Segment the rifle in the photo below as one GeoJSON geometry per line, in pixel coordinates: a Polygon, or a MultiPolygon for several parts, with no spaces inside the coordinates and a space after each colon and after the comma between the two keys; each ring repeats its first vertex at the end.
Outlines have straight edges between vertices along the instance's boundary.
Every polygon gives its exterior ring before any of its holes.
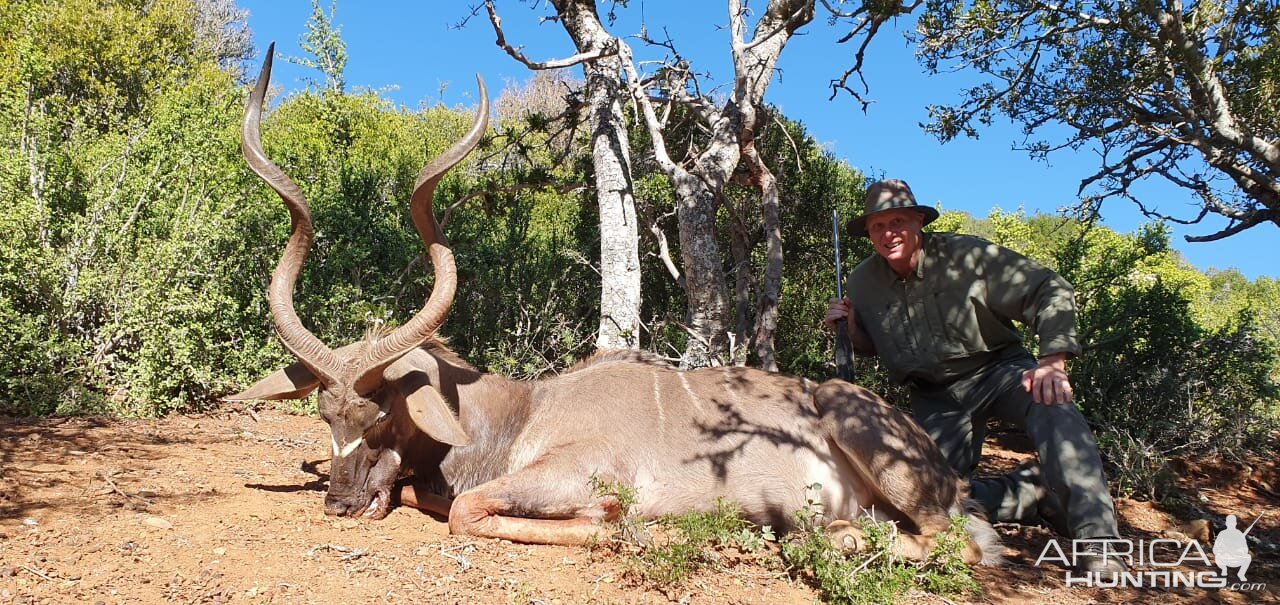
{"type": "MultiPolygon", "coordinates": [[[[836,335],[835,344],[836,368],[838,377],[848,382],[854,382],[854,354],[848,333],[847,319],[837,321],[835,328],[836,335]]],[[[840,227],[838,211],[833,209],[832,217],[836,286],[837,298],[844,300],[843,289],[843,280],[839,236],[840,227]]]]}

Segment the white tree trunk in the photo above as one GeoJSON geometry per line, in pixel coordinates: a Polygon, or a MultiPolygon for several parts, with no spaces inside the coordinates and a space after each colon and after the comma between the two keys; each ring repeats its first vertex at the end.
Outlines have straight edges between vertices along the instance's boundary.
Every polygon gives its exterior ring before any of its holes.
{"type": "Polygon", "coordinates": [[[587,66],[589,110],[591,115],[592,147],[600,220],[600,260],[601,282],[600,325],[597,337],[597,348],[637,348],[639,343],[641,291],[640,266],[638,254],[638,228],[630,169],[629,142],[624,124],[616,67],[604,74],[590,72],[609,71],[609,66],[587,66]]]}
{"type": "MultiPolygon", "coordinates": [[[[685,272],[688,313],[686,318],[689,337],[680,365],[684,368],[693,368],[723,365],[728,362],[728,333],[731,316],[721,252],[717,240],[715,213],[717,191],[711,191],[703,177],[679,169],[674,175],[681,259],[685,272]]],[[[735,156],[732,163],[736,164],[736,147],[724,150],[735,156]]]]}
{"type": "MultiPolygon", "coordinates": [[[[638,249],[639,238],[632,183],[629,145],[622,105],[627,93],[622,84],[619,61],[616,54],[584,63],[594,172],[600,219],[600,262],[601,282],[600,323],[596,343],[598,348],[635,348],[639,346],[641,285],[638,249]]],[[[596,14],[593,0],[559,0],[553,3],[561,16],[561,22],[581,53],[597,52],[614,44],[614,39],[603,27],[596,14]]]]}

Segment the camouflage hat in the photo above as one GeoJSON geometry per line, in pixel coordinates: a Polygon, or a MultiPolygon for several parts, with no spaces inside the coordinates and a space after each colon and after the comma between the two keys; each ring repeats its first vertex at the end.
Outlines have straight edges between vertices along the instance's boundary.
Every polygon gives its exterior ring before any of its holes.
{"type": "Polygon", "coordinates": [[[873,183],[868,187],[865,198],[865,206],[863,215],[850,220],[847,224],[848,233],[856,237],[867,237],[866,221],[872,214],[895,209],[911,209],[923,215],[923,224],[927,225],[940,216],[937,210],[928,206],[919,206],[911,190],[905,181],[894,179],[888,179],[873,183]]]}

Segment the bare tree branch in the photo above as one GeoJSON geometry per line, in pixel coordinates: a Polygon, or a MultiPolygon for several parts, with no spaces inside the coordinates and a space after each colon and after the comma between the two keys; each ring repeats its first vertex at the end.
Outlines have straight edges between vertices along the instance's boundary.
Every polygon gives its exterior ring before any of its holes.
{"type": "MultiPolygon", "coordinates": [[[[1094,212],[1102,199],[1121,198],[1138,205],[1147,216],[1189,225],[1220,218],[1230,222],[1209,236],[1187,238],[1190,242],[1220,239],[1268,221],[1280,227],[1280,111],[1280,78],[1256,50],[1280,44],[1280,4],[1248,2],[1228,3],[1213,11],[1196,2],[1091,3],[1085,11],[1076,5],[1040,0],[993,0],[980,6],[963,3],[931,4],[919,17],[915,39],[922,64],[935,73],[945,65],[979,72],[989,79],[962,92],[962,101],[948,106],[930,106],[927,130],[944,142],[962,133],[972,137],[999,112],[1022,124],[1027,139],[1022,148],[1040,159],[1057,150],[1099,149],[1102,164],[1079,183],[1080,211],[1094,212]],[[1159,214],[1130,191],[1139,181],[1160,178],[1193,194],[1201,211],[1188,220],[1159,214]],[[1047,134],[1055,141],[1032,140],[1047,134]]],[[[840,17],[857,17],[864,33],[876,17],[863,6],[840,17]]]]}
{"type": "Polygon", "coordinates": [[[523,53],[520,47],[513,47],[506,40],[501,25],[501,21],[492,0],[486,0],[485,5],[491,23],[495,33],[495,43],[510,56],[532,70],[544,70],[557,69],[575,66],[585,62],[592,61],[617,54],[617,48],[607,46],[593,51],[581,52],[566,58],[538,62],[528,59],[523,53]]]}

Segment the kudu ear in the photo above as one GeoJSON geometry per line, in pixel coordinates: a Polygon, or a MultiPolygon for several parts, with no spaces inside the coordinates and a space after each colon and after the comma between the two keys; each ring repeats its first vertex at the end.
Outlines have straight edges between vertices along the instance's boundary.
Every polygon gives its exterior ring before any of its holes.
{"type": "MultiPolygon", "coordinates": [[[[467,446],[472,441],[454,415],[451,408],[437,389],[422,379],[421,381],[412,381],[413,387],[405,393],[405,402],[409,416],[421,431],[437,441],[454,446],[467,446]]],[[[414,375],[425,378],[421,373],[414,375]]]]}
{"type": "Polygon", "coordinates": [[[407,411],[414,424],[426,434],[437,441],[455,446],[466,446],[472,441],[455,416],[451,407],[440,392],[441,373],[438,361],[420,348],[415,348],[387,367],[381,375],[385,381],[396,383],[400,392],[404,394],[407,411]]]}
{"type": "Polygon", "coordinates": [[[236,394],[222,397],[223,401],[269,400],[281,400],[302,398],[308,395],[319,386],[320,381],[302,362],[297,362],[268,376],[242,392],[236,394]]]}

